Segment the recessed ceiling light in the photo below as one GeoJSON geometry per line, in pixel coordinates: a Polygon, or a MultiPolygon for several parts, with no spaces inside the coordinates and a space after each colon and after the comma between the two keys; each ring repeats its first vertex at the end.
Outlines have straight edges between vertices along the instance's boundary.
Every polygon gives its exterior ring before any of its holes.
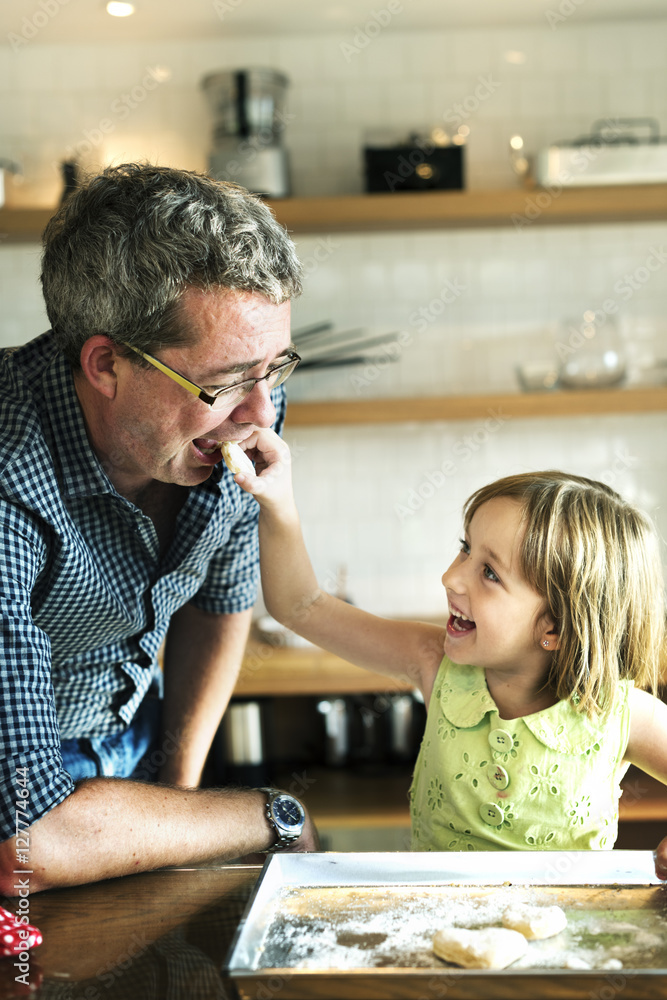
{"type": "Polygon", "coordinates": [[[128,2],[118,2],[118,0],[110,0],[106,4],[106,10],[108,14],[117,17],[126,17],[132,15],[135,11],[135,4],[128,2]]]}

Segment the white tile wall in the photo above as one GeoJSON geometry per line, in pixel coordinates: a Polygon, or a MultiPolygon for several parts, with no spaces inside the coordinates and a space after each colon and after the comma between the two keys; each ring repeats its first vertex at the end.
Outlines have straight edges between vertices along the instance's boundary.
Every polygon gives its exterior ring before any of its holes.
{"type": "Polygon", "coordinates": [[[362,326],[375,334],[397,332],[375,365],[296,374],[290,386],[293,399],[380,397],[393,394],[511,391],[517,388],[515,366],[521,359],[539,359],[565,336],[563,324],[590,309],[612,315],[635,377],[639,377],[638,365],[667,356],[667,317],[663,311],[667,292],[667,223],[648,223],[634,226],[573,226],[545,229],[470,231],[328,237],[329,257],[318,267],[316,256],[322,245],[322,237],[297,238],[300,255],[309,264],[305,295],[294,306],[295,330],[325,317],[342,330],[362,326]],[[644,267],[649,258],[654,271],[644,267]]]}
{"type": "MultiPolygon", "coordinates": [[[[529,150],[586,132],[595,118],[654,115],[667,130],[667,20],[579,26],[574,18],[554,29],[470,29],[445,32],[402,32],[398,23],[348,58],[351,34],[225,40],[221,37],[200,42],[80,47],[27,44],[16,54],[7,45],[0,52],[0,155],[21,161],[25,181],[10,192],[15,204],[55,205],[60,191],[59,162],[73,150],[91,169],[111,159],[146,158],[205,170],[211,122],[198,84],[207,71],[263,64],[284,70],[291,79],[288,110],[294,116],[285,132],[296,195],[361,191],[361,148],[366,130],[386,126],[402,129],[462,121],[470,127],[467,179],[471,189],[515,185],[506,150],[509,136],[520,131],[529,150]],[[507,62],[507,52],[524,53],[524,62],[507,62]]],[[[515,361],[552,349],[563,320],[612,300],[635,379],[652,360],[667,357],[667,268],[661,264],[645,281],[642,268],[651,253],[667,251],[667,224],[644,224],[345,235],[298,237],[299,251],[309,267],[305,294],[295,306],[295,327],[328,318],[340,329],[362,326],[376,334],[397,332],[399,360],[329,373],[296,375],[289,386],[292,400],[512,390],[515,361]],[[637,276],[631,291],[625,275],[637,276]]],[[[287,435],[298,448],[294,473],[306,532],[318,574],[325,581],[343,564],[348,567],[350,592],[359,603],[381,613],[435,615],[443,610],[439,577],[455,551],[462,501],[476,486],[517,469],[559,466],[606,479],[647,507],[667,535],[663,415],[578,420],[507,421],[491,432],[482,422],[300,430],[287,435]],[[449,457],[457,470],[434,489],[432,481],[449,457]],[[417,509],[400,517],[410,500],[417,509]]],[[[23,342],[47,326],[38,284],[38,246],[0,246],[0,346],[23,342]]]]}
{"type": "Polygon", "coordinates": [[[319,580],[330,586],[340,566],[347,568],[349,592],[355,603],[376,613],[412,616],[440,616],[446,611],[440,577],[457,552],[463,502],[476,488],[503,475],[545,468],[562,468],[577,474],[599,477],[654,515],[662,537],[667,537],[666,485],[667,481],[667,455],[659,443],[664,440],[665,421],[662,415],[640,416],[547,420],[498,420],[387,426],[375,428],[296,429],[285,436],[296,451],[294,463],[295,489],[301,511],[307,543],[319,580]]]}

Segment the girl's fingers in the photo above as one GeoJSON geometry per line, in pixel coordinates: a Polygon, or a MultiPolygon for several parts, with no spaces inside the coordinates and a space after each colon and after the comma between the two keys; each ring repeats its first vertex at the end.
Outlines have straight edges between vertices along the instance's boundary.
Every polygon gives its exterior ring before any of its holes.
{"type": "Polygon", "coordinates": [[[290,469],[291,459],[289,448],[276,433],[268,429],[257,429],[243,442],[245,453],[254,464],[254,473],[239,473],[233,478],[239,487],[253,496],[261,504],[278,508],[292,502],[292,490],[290,469]]]}
{"type": "Polygon", "coordinates": [[[657,849],[654,853],[656,876],[663,880],[667,880],[667,837],[662,840],[657,849]]]}
{"type": "Polygon", "coordinates": [[[268,501],[279,503],[292,495],[290,472],[281,460],[262,468],[257,463],[255,475],[238,473],[234,478],[239,487],[259,500],[264,498],[268,501]]]}
{"type": "Polygon", "coordinates": [[[243,442],[246,452],[252,454],[262,455],[268,460],[274,460],[278,457],[285,458],[289,453],[289,449],[285,442],[272,430],[264,428],[256,430],[243,442]]]}

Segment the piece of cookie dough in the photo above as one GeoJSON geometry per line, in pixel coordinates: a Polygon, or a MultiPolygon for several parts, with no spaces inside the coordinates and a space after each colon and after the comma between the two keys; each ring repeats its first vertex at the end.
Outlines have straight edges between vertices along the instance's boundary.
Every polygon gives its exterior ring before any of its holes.
{"type": "Polygon", "coordinates": [[[446,928],[437,932],[433,940],[433,948],[436,955],[442,959],[466,968],[487,969],[503,969],[519,959],[527,950],[526,938],[516,931],[504,928],[487,928],[471,930],[460,928],[446,928]]]}
{"type": "Polygon", "coordinates": [[[529,940],[540,940],[554,936],[564,929],[567,924],[567,918],[565,913],[558,905],[543,906],[527,904],[514,904],[506,909],[502,917],[502,923],[504,927],[519,932],[529,940]]]}
{"type": "Polygon", "coordinates": [[[254,475],[255,471],[254,466],[242,448],[236,442],[221,442],[221,452],[225,463],[229,470],[235,475],[239,473],[254,475]]]}

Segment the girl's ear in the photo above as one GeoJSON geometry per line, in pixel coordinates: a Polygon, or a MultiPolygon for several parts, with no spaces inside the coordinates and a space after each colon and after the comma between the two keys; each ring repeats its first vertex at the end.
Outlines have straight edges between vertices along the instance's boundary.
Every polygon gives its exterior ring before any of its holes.
{"type": "Polygon", "coordinates": [[[540,646],[545,650],[550,652],[559,649],[560,645],[560,636],[555,624],[549,616],[545,615],[544,619],[542,620],[538,634],[540,646]]]}
{"type": "Polygon", "coordinates": [[[560,645],[560,638],[558,633],[552,631],[544,634],[541,641],[541,644],[544,649],[551,652],[557,650],[560,645]]]}

